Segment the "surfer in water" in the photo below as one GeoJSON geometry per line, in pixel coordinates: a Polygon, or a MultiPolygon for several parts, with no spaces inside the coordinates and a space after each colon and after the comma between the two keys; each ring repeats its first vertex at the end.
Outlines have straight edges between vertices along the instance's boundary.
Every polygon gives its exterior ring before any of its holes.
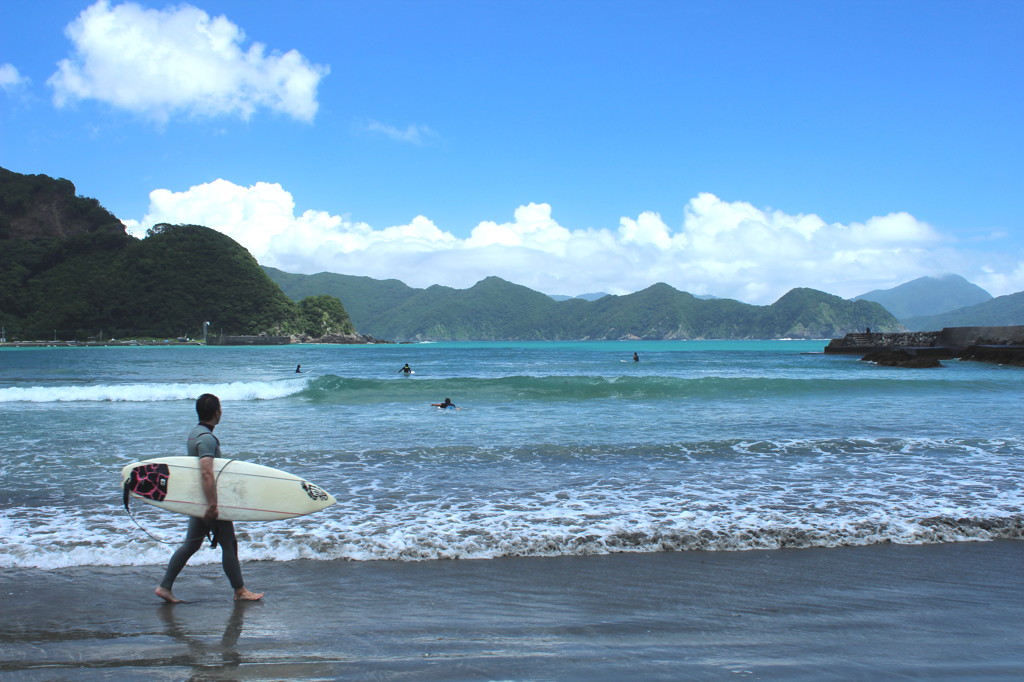
{"type": "Polygon", "coordinates": [[[399,373],[403,373],[407,376],[413,373],[413,371],[407,362],[399,371],[399,373]]]}
{"type": "Polygon", "coordinates": [[[635,351],[633,354],[633,361],[635,362],[639,362],[639,357],[637,353],[635,351]]]}
{"type": "Polygon", "coordinates": [[[458,409],[454,403],[453,404],[450,398],[445,398],[444,402],[431,404],[431,406],[437,407],[441,409],[458,409]]]}
{"type": "Polygon", "coordinates": [[[219,398],[211,394],[203,394],[196,401],[196,409],[199,419],[198,425],[189,433],[187,441],[187,455],[198,457],[202,487],[207,499],[207,507],[203,518],[190,517],[185,541],[179,546],[170,559],[163,579],[155,591],[156,595],[170,603],[178,603],[182,601],[173,595],[172,588],[174,581],[189,559],[201,546],[207,534],[212,531],[212,546],[220,545],[222,553],[222,566],[234,590],[234,600],[239,601],[252,601],[262,599],[263,593],[250,592],[244,585],[238,557],[237,542],[233,523],[229,521],[217,521],[218,513],[216,479],[213,472],[213,459],[221,455],[219,440],[212,434],[222,415],[219,398]]]}
{"type": "Polygon", "coordinates": [[[295,373],[301,373],[301,364],[298,364],[295,370],[295,373]]]}

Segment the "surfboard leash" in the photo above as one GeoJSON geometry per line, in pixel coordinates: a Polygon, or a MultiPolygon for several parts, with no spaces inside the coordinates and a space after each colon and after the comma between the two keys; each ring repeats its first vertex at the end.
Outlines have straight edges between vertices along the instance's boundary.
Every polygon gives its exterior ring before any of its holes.
{"type": "MultiPolygon", "coordinates": [[[[137,521],[131,511],[126,507],[129,517],[137,527],[145,533],[149,538],[158,543],[166,545],[173,545],[177,543],[162,540],[154,536],[137,521]]],[[[186,539],[187,542],[190,539],[186,539]]]]}

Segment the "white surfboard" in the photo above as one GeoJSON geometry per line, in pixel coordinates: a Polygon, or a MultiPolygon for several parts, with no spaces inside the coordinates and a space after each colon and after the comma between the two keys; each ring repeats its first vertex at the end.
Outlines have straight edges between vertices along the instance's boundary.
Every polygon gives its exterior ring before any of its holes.
{"type": "MultiPolygon", "coordinates": [[[[217,485],[219,519],[229,521],[262,521],[286,519],[319,511],[337,502],[331,494],[301,478],[277,469],[245,461],[215,457],[213,470],[217,485]]],[[[141,461],[125,466],[122,471],[122,485],[131,497],[166,510],[201,518],[205,512],[207,504],[200,480],[199,458],[190,456],[172,456],[141,461]]]]}

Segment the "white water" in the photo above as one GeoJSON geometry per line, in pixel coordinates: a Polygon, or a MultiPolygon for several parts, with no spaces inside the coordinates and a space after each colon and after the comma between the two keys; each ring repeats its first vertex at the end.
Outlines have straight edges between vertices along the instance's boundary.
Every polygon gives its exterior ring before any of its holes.
{"type": "MultiPolygon", "coordinates": [[[[0,357],[0,437],[8,450],[0,464],[0,567],[163,564],[172,549],[138,530],[120,506],[118,471],[129,461],[183,452],[195,395],[213,391],[224,400],[225,418],[218,430],[226,455],[291,470],[335,493],[340,503],[324,512],[286,522],[238,524],[245,559],[428,559],[706,549],[723,551],[783,547],[972,541],[1022,537],[1024,446],[1015,424],[1024,405],[1024,371],[967,363],[918,372],[877,368],[851,359],[752,349],[680,351],[677,346],[645,347],[641,367],[621,363],[619,346],[573,344],[466,346],[435,344],[429,347],[142,350],[51,350],[0,357]],[[449,392],[462,411],[439,411],[428,406],[449,392]],[[394,373],[408,360],[418,375],[405,380],[394,373]],[[298,363],[317,370],[317,378],[293,376],[298,363]]],[[[175,544],[184,532],[184,519],[135,502],[135,517],[154,537],[175,544]]],[[[193,561],[218,562],[220,552],[204,549],[193,561]]]]}

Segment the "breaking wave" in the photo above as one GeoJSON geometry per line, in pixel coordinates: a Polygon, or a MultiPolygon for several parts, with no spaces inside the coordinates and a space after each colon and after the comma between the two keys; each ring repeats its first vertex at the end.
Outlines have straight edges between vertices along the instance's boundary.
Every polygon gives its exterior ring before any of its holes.
{"type": "Polygon", "coordinates": [[[286,379],[287,380],[230,382],[213,384],[205,383],[184,383],[72,385],[17,387],[0,388],[0,403],[28,402],[35,403],[74,402],[156,402],[194,399],[203,393],[210,392],[227,401],[258,400],[272,400],[300,393],[307,383],[307,379],[286,379]]]}

